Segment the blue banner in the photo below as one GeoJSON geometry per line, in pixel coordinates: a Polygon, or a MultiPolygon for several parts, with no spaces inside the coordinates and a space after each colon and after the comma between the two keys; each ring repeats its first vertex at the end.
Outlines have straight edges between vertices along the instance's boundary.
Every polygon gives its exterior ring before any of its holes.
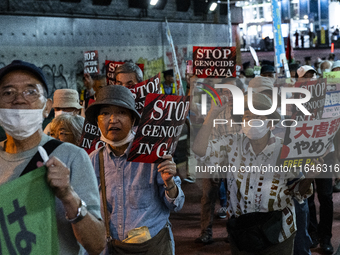
{"type": "Polygon", "coordinates": [[[281,19],[281,12],[277,0],[272,0],[273,28],[274,35],[275,55],[276,61],[275,63],[277,68],[283,66],[282,60],[286,62],[284,43],[284,41],[282,36],[281,19]]]}

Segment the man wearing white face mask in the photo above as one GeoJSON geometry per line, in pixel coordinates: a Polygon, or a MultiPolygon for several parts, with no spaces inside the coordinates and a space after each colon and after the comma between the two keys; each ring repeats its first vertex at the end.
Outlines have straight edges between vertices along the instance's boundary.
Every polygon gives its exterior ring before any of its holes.
{"type": "MultiPolygon", "coordinates": [[[[41,70],[33,64],[15,59],[11,64],[0,69],[0,124],[6,132],[7,140],[0,143],[0,185],[10,182],[43,165],[38,152],[38,146],[42,146],[51,153],[46,165],[47,169],[46,181],[53,191],[56,197],[56,213],[60,254],[78,254],[83,246],[90,254],[98,254],[103,250],[105,243],[104,228],[99,209],[99,194],[96,188],[96,182],[94,172],[89,159],[85,151],[69,143],[62,143],[44,134],[42,128],[43,118],[47,116],[51,108],[51,101],[46,98],[48,87],[44,76],[41,70]],[[69,178],[72,171],[72,179],[69,178]]],[[[39,197],[33,199],[39,200],[39,197]]]]}
{"type": "MultiPolygon", "coordinates": [[[[275,167],[282,148],[282,139],[273,135],[270,130],[272,123],[271,119],[281,120],[277,110],[268,116],[261,116],[253,114],[248,108],[247,101],[248,94],[244,100],[244,114],[242,118],[234,121],[242,122],[242,134],[227,135],[215,140],[209,141],[209,136],[213,126],[213,121],[225,107],[212,105],[203,125],[196,137],[192,150],[203,160],[210,165],[226,166],[235,167],[236,171],[227,171],[225,176],[228,190],[227,206],[228,230],[232,254],[278,254],[287,255],[293,254],[294,235],[296,231],[295,212],[293,200],[293,196],[300,202],[311,194],[311,179],[304,179],[303,174],[280,171],[271,174],[268,170],[270,166],[275,167]]],[[[269,97],[256,92],[252,97],[253,107],[258,110],[269,110],[272,105],[269,97]]]]}
{"type": "MultiPolygon", "coordinates": [[[[53,107],[55,113],[55,117],[56,117],[62,114],[70,114],[75,115],[80,114],[80,110],[83,108],[79,103],[79,95],[77,91],[73,89],[59,89],[54,92],[53,98],[53,102],[52,109],[53,107]]],[[[49,123],[44,130],[44,134],[50,135],[51,130],[50,123],[49,123]]]]}

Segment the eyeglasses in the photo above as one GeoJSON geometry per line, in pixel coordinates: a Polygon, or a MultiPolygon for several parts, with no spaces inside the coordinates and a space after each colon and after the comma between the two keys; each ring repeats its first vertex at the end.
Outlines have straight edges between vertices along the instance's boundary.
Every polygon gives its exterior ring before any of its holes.
{"type": "Polygon", "coordinates": [[[41,95],[37,89],[33,88],[28,88],[21,92],[21,93],[16,90],[17,89],[11,88],[7,88],[1,91],[0,90],[0,95],[1,101],[5,102],[6,103],[10,103],[14,101],[17,98],[18,94],[22,94],[25,100],[31,103],[37,100],[40,96],[41,95]]]}
{"type": "Polygon", "coordinates": [[[58,131],[55,132],[51,131],[50,135],[55,138],[61,140],[59,139],[64,139],[68,136],[74,134],[71,132],[69,132],[62,130],[58,131]]]}

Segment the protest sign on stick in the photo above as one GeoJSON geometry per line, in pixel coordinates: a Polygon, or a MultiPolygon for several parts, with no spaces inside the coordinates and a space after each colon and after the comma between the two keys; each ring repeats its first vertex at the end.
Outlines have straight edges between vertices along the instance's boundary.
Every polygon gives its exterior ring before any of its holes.
{"type": "Polygon", "coordinates": [[[194,62],[193,68],[194,74],[199,78],[219,78],[236,77],[236,47],[203,47],[193,46],[193,64],[194,62]]]}
{"type": "Polygon", "coordinates": [[[100,73],[98,57],[98,51],[96,50],[94,51],[88,51],[84,52],[84,73],[94,74],[98,74],[100,73]]]}
{"type": "MultiPolygon", "coordinates": [[[[303,104],[307,110],[312,114],[308,116],[304,114],[299,110],[295,109],[293,116],[292,114],[292,119],[294,119],[298,121],[309,120],[318,120],[322,118],[323,110],[325,102],[327,83],[326,79],[317,79],[313,80],[307,79],[302,80],[304,81],[299,81],[295,83],[295,87],[302,88],[309,90],[311,94],[311,98],[308,102],[303,104]]],[[[302,95],[301,94],[297,94],[296,96],[301,97],[302,95]]]]}
{"type": "Polygon", "coordinates": [[[141,115],[144,107],[144,104],[146,97],[149,93],[153,93],[160,94],[160,74],[159,72],[156,76],[152,77],[149,79],[135,85],[130,86],[126,87],[129,88],[133,95],[135,99],[135,106],[137,110],[141,115]]]}

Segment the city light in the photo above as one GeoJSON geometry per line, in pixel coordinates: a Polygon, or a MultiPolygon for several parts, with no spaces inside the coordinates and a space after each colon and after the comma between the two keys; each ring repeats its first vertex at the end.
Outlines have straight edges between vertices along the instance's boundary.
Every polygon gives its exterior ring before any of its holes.
{"type": "Polygon", "coordinates": [[[216,9],[217,5],[216,1],[215,3],[214,1],[210,6],[209,10],[212,11],[214,11],[216,9]]]}
{"type": "Polygon", "coordinates": [[[150,3],[150,5],[155,6],[157,4],[158,0],[151,0],[150,3]]]}

